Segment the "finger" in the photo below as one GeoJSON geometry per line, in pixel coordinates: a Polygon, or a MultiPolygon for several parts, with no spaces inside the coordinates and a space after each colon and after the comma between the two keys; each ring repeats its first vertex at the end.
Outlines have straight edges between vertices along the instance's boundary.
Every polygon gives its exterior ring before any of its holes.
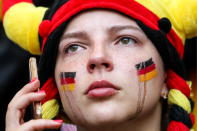
{"type": "Polygon", "coordinates": [[[18,91],[11,101],[10,103],[13,103],[11,102],[16,100],[14,99],[19,99],[17,98],[24,94],[35,91],[37,89],[40,87],[40,81],[37,79],[35,79],[33,80],[29,83],[25,85],[22,89],[18,91]]]}
{"type": "Polygon", "coordinates": [[[6,126],[7,128],[16,127],[18,126],[20,121],[21,121],[21,118],[19,117],[21,113],[19,112],[18,112],[11,110],[7,110],[6,115],[6,126]]]}
{"type": "Polygon", "coordinates": [[[19,91],[17,93],[14,98],[15,98],[24,94],[35,91],[40,87],[40,81],[37,79],[35,79],[33,80],[27,84],[19,91]]]}
{"type": "Polygon", "coordinates": [[[23,119],[25,115],[25,111],[27,110],[23,109],[21,111],[21,118],[19,119],[19,123],[22,124],[24,123],[24,119],[23,119]]]}
{"type": "Polygon", "coordinates": [[[29,93],[21,96],[20,98],[16,100],[14,105],[12,106],[15,106],[17,110],[18,109],[24,109],[33,102],[38,101],[40,101],[45,98],[46,94],[44,90],[43,92],[42,90],[38,92],[33,93],[35,92],[31,93],[29,93]]]}
{"type": "Polygon", "coordinates": [[[36,120],[30,120],[30,121],[25,123],[21,126],[21,130],[35,131],[36,130],[51,129],[56,129],[60,128],[63,122],[62,120],[49,120],[40,119],[36,120]]]}
{"type": "Polygon", "coordinates": [[[24,111],[29,104],[34,101],[41,101],[45,96],[46,95],[44,91],[39,91],[41,92],[34,93],[30,93],[23,95],[19,98],[14,101],[8,105],[7,113],[6,114],[6,121],[9,125],[9,123],[16,125],[20,124],[21,119],[23,119],[24,113],[23,115],[24,111]]]}
{"type": "Polygon", "coordinates": [[[17,93],[13,98],[10,103],[10,104],[15,103],[16,100],[18,99],[24,94],[35,91],[40,85],[40,84],[39,80],[37,80],[33,81],[33,82],[26,85],[18,92],[17,93]]]}

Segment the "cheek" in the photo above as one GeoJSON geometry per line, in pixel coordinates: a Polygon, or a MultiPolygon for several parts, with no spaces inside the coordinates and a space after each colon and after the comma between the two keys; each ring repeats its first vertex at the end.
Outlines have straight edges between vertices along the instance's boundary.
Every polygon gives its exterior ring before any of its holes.
{"type": "Polygon", "coordinates": [[[76,72],[60,72],[60,88],[63,89],[61,90],[65,92],[68,91],[74,91],[75,89],[75,82],[76,72]]]}
{"type": "Polygon", "coordinates": [[[73,100],[73,92],[75,92],[76,88],[76,84],[75,80],[76,76],[76,72],[60,72],[59,75],[59,79],[56,79],[59,81],[56,81],[56,82],[58,86],[59,93],[62,100],[63,106],[64,104],[65,103],[69,103],[70,100],[73,100]]]}
{"type": "Polygon", "coordinates": [[[79,110],[78,112],[78,107],[76,103],[76,96],[77,98],[76,94],[77,90],[76,83],[76,79],[75,81],[77,73],[75,72],[60,72],[59,74],[59,78],[57,83],[60,96],[63,107],[67,115],[72,119],[75,114],[79,114],[80,112],[79,110]]]}
{"type": "MultiPolygon", "coordinates": [[[[142,110],[144,113],[148,111],[149,112],[154,109],[158,102],[160,97],[161,83],[162,83],[161,79],[158,74],[159,70],[158,72],[157,66],[153,60],[153,58],[148,58],[150,59],[141,62],[135,65],[137,72],[139,86],[137,87],[139,88],[138,95],[138,105],[137,103],[138,108],[137,112],[140,113],[142,110]]],[[[158,63],[160,62],[156,60],[156,63],[158,63]]]]}
{"type": "Polygon", "coordinates": [[[75,91],[68,91],[64,92],[66,91],[61,91],[61,89],[59,89],[59,93],[60,95],[61,101],[63,108],[64,111],[68,117],[69,118],[71,119],[71,121],[75,121],[74,120],[76,117],[77,114],[80,114],[80,111],[78,111],[79,107],[78,109],[78,105],[76,101],[76,96],[74,92],[75,91]],[[75,118],[73,119],[70,118],[75,118]]]}
{"type": "Polygon", "coordinates": [[[73,72],[77,73],[77,76],[80,76],[78,75],[82,73],[80,72],[84,70],[84,67],[85,63],[84,65],[85,60],[84,59],[80,57],[81,58],[80,60],[78,56],[75,60],[75,57],[71,59],[72,58],[67,58],[67,59],[61,56],[59,56],[57,60],[57,61],[55,69],[55,79],[58,86],[59,87],[63,85],[68,82],[71,81],[76,82],[76,75],[75,77],[72,81],[70,78],[64,78],[66,80],[64,81],[61,82],[64,82],[64,84],[60,82],[63,77],[60,76],[61,72],[71,72],[75,73],[73,72]]]}
{"type": "Polygon", "coordinates": [[[86,51],[82,51],[82,52],[74,54],[70,56],[66,56],[62,55],[59,56],[57,62],[57,66],[60,68],[68,70],[68,69],[71,70],[75,70],[80,67],[80,66],[85,64],[86,63],[87,63],[88,54],[86,51]]]}

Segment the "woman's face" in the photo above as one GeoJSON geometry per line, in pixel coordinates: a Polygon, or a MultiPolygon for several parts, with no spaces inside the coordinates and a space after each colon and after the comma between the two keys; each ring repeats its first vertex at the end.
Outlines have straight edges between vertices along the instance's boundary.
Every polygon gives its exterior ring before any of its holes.
{"type": "Polygon", "coordinates": [[[94,126],[103,124],[103,125],[135,120],[147,117],[155,112],[157,112],[160,106],[160,101],[159,101],[164,81],[164,72],[162,60],[154,46],[135,22],[131,19],[121,14],[112,11],[102,10],[93,10],[84,12],[76,16],[69,22],[67,27],[64,32],[60,42],[55,72],[55,78],[64,110],[71,120],[77,124],[94,126]]]}

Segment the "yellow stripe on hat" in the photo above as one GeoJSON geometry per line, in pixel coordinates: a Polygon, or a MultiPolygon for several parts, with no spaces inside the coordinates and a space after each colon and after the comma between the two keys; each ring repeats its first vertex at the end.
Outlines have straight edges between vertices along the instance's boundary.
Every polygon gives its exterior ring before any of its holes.
{"type": "Polygon", "coordinates": [[[156,77],[157,73],[157,71],[155,70],[152,71],[147,73],[139,76],[139,81],[142,82],[150,80],[155,77],[156,77]]]}
{"type": "Polygon", "coordinates": [[[75,84],[64,84],[66,85],[62,85],[63,90],[66,91],[73,91],[75,87],[75,84]]]}
{"type": "Polygon", "coordinates": [[[195,131],[193,127],[192,129],[189,130],[191,131],[195,131]]]}
{"type": "Polygon", "coordinates": [[[190,38],[196,36],[197,36],[197,0],[135,0],[140,3],[150,10],[159,17],[162,18],[162,17],[166,17],[171,21],[173,28],[178,35],[182,40],[183,44],[184,43],[186,38],[190,38]]]}
{"type": "Polygon", "coordinates": [[[169,92],[168,97],[168,103],[171,104],[175,104],[181,107],[186,111],[188,112],[188,115],[191,111],[191,106],[189,101],[187,97],[180,91],[175,89],[171,89],[169,92]]]}
{"type": "Polygon", "coordinates": [[[32,4],[30,3],[22,2],[17,4],[16,4],[9,8],[5,14],[5,15],[3,19],[3,23],[5,30],[6,34],[8,37],[10,39],[21,47],[33,54],[35,54],[37,55],[41,53],[40,48],[39,40],[38,35],[38,28],[40,24],[47,9],[48,8],[40,7],[36,7],[32,4]]]}
{"type": "Polygon", "coordinates": [[[55,117],[55,115],[56,117],[59,111],[59,105],[57,100],[56,99],[52,99],[46,102],[42,105],[42,118],[45,119],[51,119],[55,117]]]}

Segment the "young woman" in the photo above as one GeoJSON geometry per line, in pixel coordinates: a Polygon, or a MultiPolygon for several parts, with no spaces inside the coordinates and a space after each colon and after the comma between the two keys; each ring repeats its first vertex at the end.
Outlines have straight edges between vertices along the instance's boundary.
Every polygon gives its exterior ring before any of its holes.
{"type": "MultiPolygon", "coordinates": [[[[31,7],[29,1],[10,4],[5,10],[4,21],[8,36],[14,40],[12,36],[17,35],[10,32],[8,19],[12,17],[9,13],[26,7],[26,10],[33,8],[38,11],[40,15],[34,15],[41,19],[45,13],[43,21],[34,22],[39,25],[40,45],[42,53],[39,65],[39,78],[32,81],[21,89],[13,98],[8,107],[6,122],[6,131],[20,130],[29,131],[58,128],[62,125],[62,121],[74,123],[76,127],[72,126],[72,130],[83,131],[132,131],[152,131],[167,130],[172,131],[176,130],[189,131],[194,122],[194,116],[192,115],[193,103],[190,98],[190,89],[184,78],[184,70],[181,60],[184,48],[183,46],[184,36],[176,27],[176,20],[173,20],[171,15],[161,9],[153,13],[158,8],[166,8],[165,2],[148,3],[140,1],[126,0],[116,1],[118,0],[69,0],[56,1],[47,12],[45,8],[31,7]],[[43,114],[42,115],[43,119],[35,120],[24,122],[23,119],[26,107],[33,101],[42,101],[43,114]],[[34,92],[40,85],[41,81],[41,92],[34,92]],[[171,26],[170,20],[174,21],[175,26],[171,26]],[[54,121],[45,119],[55,119],[54,121]]],[[[35,50],[36,39],[32,45],[25,45],[32,52],[39,52],[38,48],[35,50]]],[[[15,42],[22,43],[23,48],[26,42],[21,40],[15,42]]],[[[192,28],[189,35],[196,34],[192,28]]],[[[70,130],[70,126],[66,124],[66,130],[70,130]]],[[[190,27],[197,27],[195,24],[190,27]]],[[[35,37],[27,38],[31,39],[35,37]]]]}

